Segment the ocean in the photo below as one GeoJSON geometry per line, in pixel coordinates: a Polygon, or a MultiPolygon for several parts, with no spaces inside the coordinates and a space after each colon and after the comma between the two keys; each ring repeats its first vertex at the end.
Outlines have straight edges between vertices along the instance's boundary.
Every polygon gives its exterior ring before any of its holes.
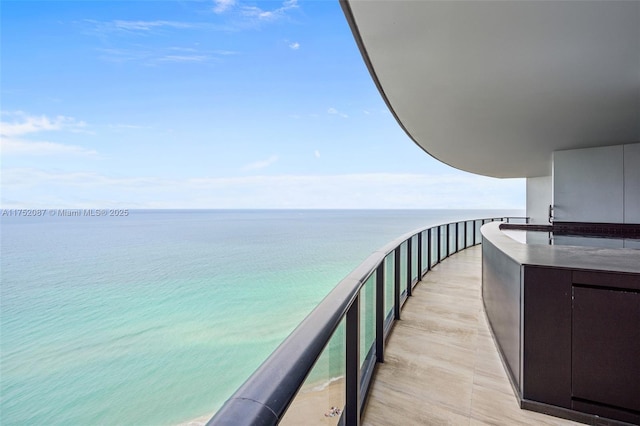
{"type": "Polygon", "coordinates": [[[0,424],[7,425],[45,423],[51,425],[172,425],[213,414],[325,295],[373,251],[400,235],[419,227],[466,219],[509,215],[524,216],[521,210],[129,210],[127,216],[79,216],[1,217],[0,356],[0,424]]]}

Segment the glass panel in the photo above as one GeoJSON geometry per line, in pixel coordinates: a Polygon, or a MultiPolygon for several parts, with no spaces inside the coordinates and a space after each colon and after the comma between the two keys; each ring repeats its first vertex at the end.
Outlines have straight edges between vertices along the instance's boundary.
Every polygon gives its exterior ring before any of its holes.
{"type": "Polygon", "coordinates": [[[407,287],[406,281],[407,273],[407,243],[406,241],[401,244],[400,249],[400,282],[401,294],[405,291],[407,287]]]}
{"type": "Polygon", "coordinates": [[[306,380],[292,402],[279,424],[284,425],[337,425],[345,403],[345,359],[346,355],[345,338],[345,319],[343,319],[320,356],[306,380]]]}
{"type": "Polygon", "coordinates": [[[412,243],[411,249],[412,247],[412,256],[411,260],[412,264],[411,273],[411,281],[412,281],[418,277],[418,237],[417,235],[413,237],[412,236],[411,245],[412,243]]]}
{"type": "Polygon", "coordinates": [[[466,222],[461,222],[456,225],[458,228],[458,250],[460,250],[464,249],[466,245],[465,236],[465,230],[466,222]]]}
{"type": "Polygon", "coordinates": [[[449,227],[449,250],[448,255],[455,253],[456,249],[456,234],[457,236],[456,229],[456,225],[454,224],[450,224],[449,227]]]}
{"type": "Polygon", "coordinates": [[[385,261],[385,284],[384,282],[385,290],[385,313],[386,311],[385,320],[393,310],[394,304],[394,278],[395,274],[394,263],[394,252],[392,252],[386,256],[385,261]]]}
{"type": "Polygon", "coordinates": [[[375,341],[375,305],[376,283],[376,278],[375,273],[369,277],[360,291],[360,365],[362,366],[369,352],[375,341]]]}
{"type": "Polygon", "coordinates": [[[483,220],[477,220],[476,223],[476,242],[481,242],[481,232],[480,230],[482,226],[483,222],[483,220]]]}
{"type": "Polygon", "coordinates": [[[437,235],[439,231],[439,227],[434,227],[436,228],[431,228],[430,232],[431,234],[431,247],[432,251],[431,256],[431,266],[435,265],[436,264],[438,259],[439,253],[437,242],[437,235]]]}
{"type": "Polygon", "coordinates": [[[441,230],[440,241],[441,242],[440,249],[440,260],[444,259],[447,255],[447,237],[448,233],[447,231],[448,225],[443,225],[445,226],[441,226],[441,230]]]}

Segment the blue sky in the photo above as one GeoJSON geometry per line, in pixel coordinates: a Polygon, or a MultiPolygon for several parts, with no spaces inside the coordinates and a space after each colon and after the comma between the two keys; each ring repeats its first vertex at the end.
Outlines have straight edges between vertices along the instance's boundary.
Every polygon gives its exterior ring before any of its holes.
{"type": "Polygon", "coordinates": [[[1,19],[1,167],[3,208],[121,207],[134,208],[525,208],[524,181],[486,178],[459,171],[438,162],[418,148],[396,123],[371,80],[337,1],[125,1],[2,1],[1,19]]]}

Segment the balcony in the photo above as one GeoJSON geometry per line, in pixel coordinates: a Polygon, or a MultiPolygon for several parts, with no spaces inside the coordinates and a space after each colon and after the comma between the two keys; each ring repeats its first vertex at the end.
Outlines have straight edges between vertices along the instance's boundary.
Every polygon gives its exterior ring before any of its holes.
{"type": "Polygon", "coordinates": [[[477,248],[464,249],[480,243],[480,226],[491,221],[509,221],[509,218],[490,218],[446,224],[406,234],[374,253],[342,281],[334,289],[209,421],[209,425],[338,424],[392,424],[396,422],[501,422],[513,420],[522,424],[572,424],[565,420],[520,410],[495,347],[482,309],[481,288],[481,251],[477,248]]]}
{"type": "Polygon", "coordinates": [[[402,320],[396,324],[387,342],[384,363],[378,365],[362,420],[362,425],[419,424],[484,424],[559,425],[578,424],[570,421],[520,409],[497,351],[486,320],[481,297],[481,247],[471,247],[453,256],[433,268],[413,291],[413,295],[402,311],[402,320]]]}

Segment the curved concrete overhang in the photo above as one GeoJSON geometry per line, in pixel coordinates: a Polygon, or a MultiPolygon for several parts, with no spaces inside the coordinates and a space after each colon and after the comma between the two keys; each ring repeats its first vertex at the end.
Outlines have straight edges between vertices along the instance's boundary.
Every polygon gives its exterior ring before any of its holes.
{"type": "Polygon", "coordinates": [[[401,126],[416,143],[436,159],[459,169],[494,177],[532,177],[550,175],[552,151],[640,142],[640,1],[401,1],[339,0],[371,74],[383,98],[401,126]]]}

